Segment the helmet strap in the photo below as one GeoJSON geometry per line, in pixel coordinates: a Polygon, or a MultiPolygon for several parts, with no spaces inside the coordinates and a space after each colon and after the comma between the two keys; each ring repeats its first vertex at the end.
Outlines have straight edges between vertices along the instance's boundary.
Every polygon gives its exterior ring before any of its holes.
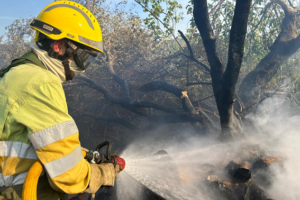
{"type": "Polygon", "coordinates": [[[75,73],[74,72],[70,70],[69,59],[70,58],[65,58],[67,59],[64,59],[62,63],[63,63],[64,69],[65,69],[66,81],[71,80],[75,77],[75,73]]]}

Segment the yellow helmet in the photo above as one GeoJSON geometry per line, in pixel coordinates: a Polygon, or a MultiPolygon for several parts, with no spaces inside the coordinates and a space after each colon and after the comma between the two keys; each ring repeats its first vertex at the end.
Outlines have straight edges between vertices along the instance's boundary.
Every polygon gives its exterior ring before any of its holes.
{"type": "Polygon", "coordinates": [[[38,40],[40,32],[49,38],[55,40],[59,40],[65,38],[79,43],[91,48],[96,51],[103,53],[103,47],[102,34],[100,26],[97,20],[93,14],[86,8],[81,5],[71,1],[57,1],[52,3],[47,6],[42,10],[34,21],[30,24],[31,28],[36,29],[36,34],[35,41],[39,41],[38,40]]]}

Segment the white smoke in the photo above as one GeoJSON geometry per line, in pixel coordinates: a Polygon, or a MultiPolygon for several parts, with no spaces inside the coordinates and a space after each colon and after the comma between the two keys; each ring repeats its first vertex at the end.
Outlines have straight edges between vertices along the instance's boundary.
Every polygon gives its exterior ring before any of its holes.
{"type": "MultiPolygon", "coordinates": [[[[263,188],[269,198],[280,200],[293,200],[300,199],[300,175],[299,171],[300,167],[300,116],[294,111],[290,109],[286,96],[281,96],[275,96],[264,101],[259,106],[259,111],[256,115],[250,114],[245,118],[253,120],[254,127],[245,127],[246,140],[228,144],[224,144],[208,139],[199,138],[185,129],[182,130],[183,140],[173,140],[162,136],[163,133],[158,130],[154,133],[136,141],[129,145],[127,149],[121,155],[127,162],[124,175],[118,180],[119,184],[118,195],[123,197],[124,191],[131,191],[131,195],[130,199],[142,199],[143,194],[142,185],[147,187],[157,194],[167,199],[193,199],[206,200],[211,199],[202,181],[208,179],[207,173],[202,166],[206,164],[210,164],[223,169],[232,159],[239,157],[243,149],[250,145],[256,145],[265,151],[268,156],[279,156],[283,158],[283,167],[276,164],[271,164],[271,169],[274,175],[272,178],[272,184],[270,188],[263,188]],[[159,155],[152,155],[160,149],[165,149],[169,156],[159,155]],[[175,166],[176,176],[172,176],[169,172],[175,166]],[[133,179],[137,180],[141,184],[137,184],[133,179]],[[168,158],[172,158],[171,162],[168,158]]],[[[221,179],[226,177],[219,174],[221,179]]]]}
{"type": "Polygon", "coordinates": [[[298,113],[290,107],[290,100],[284,95],[282,96],[276,96],[266,100],[259,106],[260,116],[249,115],[248,118],[252,119],[256,127],[257,133],[252,132],[252,139],[258,141],[260,145],[265,147],[271,151],[273,151],[275,155],[282,156],[284,160],[283,163],[283,168],[276,165],[271,165],[271,168],[274,174],[272,187],[267,191],[270,197],[276,199],[295,200],[300,199],[300,171],[299,173],[300,165],[300,114],[298,113]]]}

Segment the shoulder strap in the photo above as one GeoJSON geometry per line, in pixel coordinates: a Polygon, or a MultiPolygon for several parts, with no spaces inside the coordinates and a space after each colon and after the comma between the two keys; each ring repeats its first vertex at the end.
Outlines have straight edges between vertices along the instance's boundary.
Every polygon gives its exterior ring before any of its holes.
{"type": "Polygon", "coordinates": [[[12,67],[15,67],[22,64],[31,63],[43,68],[46,69],[46,67],[44,65],[37,57],[37,56],[31,51],[16,59],[12,60],[11,64],[9,66],[5,68],[0,70],[0,75],[1,79],[12,67]]]}

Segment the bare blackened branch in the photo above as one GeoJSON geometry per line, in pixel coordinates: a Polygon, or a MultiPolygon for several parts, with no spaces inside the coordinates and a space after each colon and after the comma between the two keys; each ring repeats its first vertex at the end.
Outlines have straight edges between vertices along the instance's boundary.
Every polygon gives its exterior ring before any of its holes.
{"type": "Polygon", "coordinates": [[[155,123],[155,126],[152,125],[154,124],[152,124],[142,129],[147,130],[151,130],[155,129],[159,126],[167,124],[178,123],[183,123],[190,122],[195,123],[199,122],[202,123],[206,120],[204,116],[201,116],[197,114],[193,114],[185,113],[187,114],[171,115],[152,115],[148,118],[150,121],[155,123]]]}
{"type": "Polygon", "coordinates": [[[176,86],[170,84],[166,82],[160,81],[155,81],[146,84],[139,88],[139,90],[144,91],[151,91],[160,90],[168,92],[173,94],[178,97],[181,97],[183,89],[180,88],[176,86]]]}
{"type": "Polygon", "coordinates": [[[196,115],[190,114],[170,115],[150,115],[147,119],[151,121],[150,125],[143,128],[142,129],[138,127],[123,119],[119,118],[96,117],[94,115],[87,113],[83,113],[82,117],[83,116],[91,117],[96,121],[102,121],[108,123],[118,123],[132,131],[145,130],[151,130],[155,129],[159,126],[172,123],[177,123],[196,122],[201,122],[205,119],[203,119],[196,115]],[[156,122],[155,126],[152,124],[156,122]]]}
{"type": "Polygon", "coordinates": [[[171,115],[153,115],[149,117],[150,120],[156,123],[163,123],[161,124],[170,123],[176,123],[193,122],[201,122],[206,119],[200,117],[199,115],[191,114],[185,113],[187,114],[171,115]]]}
{"type": "Polygon", "coordinates": [[[96,90],[104,95],[105,99],[106,98],[112,103],[120,105],[125,108],[133,112],[143,116],[147,116],[147,114],[138,110],[133,106],[132,106],[130,101],[128,101],[128,99],[121,98],[117,98],[110,94],[106,89],[101,86],[97,84],[93,81],[87,78],[82,76],[79,76],[75,78],[81,80],[82,80],[88,83],[87,84],[83,84],[83,86],[86,86],[96,90]]]}
{"type": "MultiPolygon", "coordinates": [[[[159,81],[154,81],[156,82],[151,82],[145,85],[140,88],[141,89],[144,91],[149,91],[160,90],[168,92],[173,94],[176,96],[181,98],[182,99],[182,103],[183,109],[187,112],[195,115],[200,113],[197,113],[187,94],[187,91],[184,91],[183,89],[176,87],[178,86],[171,85],[165,82],[159,81]]],[[[206,113],[202,111],[200,111],[201,115],[206,119],[209,121],[210,126],[215,128],[216,126],[206,113]]],[[[169,110],[165,110],[163,111],[169,112],[174,110],[175,109],[170,110],[169,108],[165,107],[163,109],[167,109],[169,110]]],[[[148,103],[144,105],[148,105],[150,103],[148,103]]],[[[162,109],[163,108],[159,108],[161,111],[162,109]]]]}
{"type": "Polygon", "coordinates": [[[129,91],[128,86],[125,80],[124,80],[116,74],[113,68],[113,61],[111,60],[109,55],[107,55],[108,63],[108,68],[111,75],[114,79],[121,87],[124,95],[126,99],[130,101],[131,99],[129,91]]]}
{"type": "Polygon", "coordinates": [[[210,82],[196,82],[190,83],[190,82],[186,84],[186,86],[197,85],[212,85],[212,83],[210,82]]]}
{"type": "Polygon", "coordinates": [[[179,111],[178,109],[164,106],[149,102],[133,102],[131,105],[136,108],[152,108],[163,111],[170,113],[176,114],[180,113],[180,109],[179,111]]]}
{"type": "Polygon", "coordinates": [[[186,91],[183,91],[182,94],[182,101],[183,107],[185,111],[191,113],[195,115],[200,114],[203,118],[208,120],[210,128],[214,128],[217,129],[217,127],[207,114],[201,109],[197,113],[193,105],[188,96],[186,91]]]}
{"type": "Polygon", "coordinates": [[[178,31],[185,42],[188,48],[190,54],[189,58],[198,64],[205,68],[206,71],[210,72],[210,71],[209,67],[198,61],[194,56],[193,51],[191,47],[189,42],[182,32],[179,30],[178,31]]]}
{"type": "Polygon", "coordinates": [[[190,115],[186,114],[182,114],[178,115],[153,115],[150,117],[151,121],[158,123],[181,123],[188,122],[190,121],[190,117],[187,117],[190,115]]]}
{"type": "Polygon", "coordinates": [[[117,98],[112,95],[103,87],[97,84],[93,81],[88,78],[87,78],[83,76],[79,76],[75,78],[77,79],[82,80],[88,83],[88,85],[86,85],[96,90],[104,95],[105,97],[106,98],[113,103],[118,104],[120,104],[122,100],[117,98]]]}
{"type": "Polygon", "coordinates": [[[214,97],[214,95],[213,95],[206,97],[202,99],[192,102],[193,104],[198,103],[200,102],[208,99],[214,97]]]}
{"type": "Polygon", "coordinates": [[[191,58],[194,58],[194,55],[191,47],[187,39],[182,32],[183,31],[178,30],[178,31],[185,42],[188,48],[190,55],[191,58]]]}
{"type": "MultiPolygon", "coordinates": [[[[198,65],[195,66],[201,71],[207,74],[209,74],[210,70],[209,67],[206,65],[202,63],[196,59],[191,60],[198,64],[198,65]],[[204,68],[208,68],[209,70],[208,72],[206,69],[203,69],[199,66],[202,66],[204,68]]],[[[179,53],[181,54],[177,54],[180,55],[184,56],[190,59],[190,56],[186,55],[187,54],[179,53]]]]}
{"type": "Polygon", "coordinates": [[[93,120],[98,121],[103,121],[107,123],[108,122],[117,123],[122,125],[127,128],[131,130],[140,130],[140,128],[139,128],[127,121],[123,119],[119,118],[115,118],[101,117],[95,117],[94,115],[87,113],[83,113],[82,117],[83,116],[85,116],[93,118],[93,120]]]}
{"type": "Polygon", "coordinates": [[[66,82],[62,84],[63,87],[76,86],[89,86],[89,84],[88,83],[80,82],[72,82],[70,83],[66,82]]]}
{"type": "MultiPolygon", "coordinates": [[[[132,102],[127,99],[121,98],[120,99],[118,98],[113,97],[110,93],[101,86],[97,84],[91,80],[85,77],[81,76],[80,76],[76,79],[79,79],[87,82],[90,85],[87,85],[103,94],[108,100],[115,104],[121,105],[123,107],[137,113],[138,112],[137,108],[152,108],[170,113],[178,114],[180,111],[177,109],[159,105],[154,103],[146,102],[136,102],[138,101],[132,102]]],[[[138,114],[142,114],[140,111],[138,114]]]]}
{"type": "Polygon", "coordinates": [[[97,120],[107,122],[117,123],[122,125],[126,127],[131,130],[137,130],[141,129],[137,127],[125,120],[120,118],[111,118],[101,117],[97,117],[93,120],[97,120]]]}

